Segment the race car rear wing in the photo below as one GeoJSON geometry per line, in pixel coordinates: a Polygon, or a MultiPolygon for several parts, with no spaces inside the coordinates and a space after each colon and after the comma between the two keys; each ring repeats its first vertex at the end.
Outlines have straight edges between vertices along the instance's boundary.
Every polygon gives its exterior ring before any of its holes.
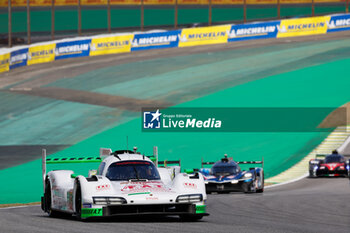
{"type": "MultiPolygon", "coordinates": [[[[326,156],[331,154],[316,154],[315,159],[325,159],[326,156]]],[[[346,159],[350,159],[350,155],[343,155],[346,159]]]]}
{"type": "Polygon", "coordinates": [[[323,159],[328,155],[324,154],[316,154],[315,158],[318,159],[323,159]]]}
{"type": "Polygon", "coordinates": [[[262,161],[240,161],[235,163],[242,164],[262,164],[262,167],[264,162],[263,163],[263,158],[262,161]]]}
{"type": "MultiPolygon", "coordinates": [[[[264,159],[263,156],[261,161],[234,161],[238,164],[261,164],[263,168],[264,166],[264,159]]],[[[203,169],[204,165],[212,165],[216,163],[214,162],[204,162],[202,157],[201,162],[201,169],[202,167],[203,169]]],[[[228,158],[228,160],[233,160],[232,158],[228,158]]]]}
{"type": "Polygon", "coordinates": [[[206,165],[212,165],[216,163],[214,162],[204,162],[202,157],[201,162],[201,168],[203,168],[205,164],[206,165]]]}
{"type": "Polygon", "coordinates": [[[161,166],[162,167],[167,167],[169,165],[179,165],[181,168],[181,160],[169,160],[159,161],[158,158],[158,148],[159,147],[155,146],[153,148],[153,155],[149,156],[147,156],[157,167],[161,166]]]}
{"type": "Polygon", "coordinates": [[[176,160],[170,161],[172,160],[167,161],[169,160],[165,160],[163,161],[158,161],[158,166],[162,165],[163,167],[167,167],[169,165],[179,165],[181,168],[181,160],[176,160]]]}
{"type": "MultiPolygon", "coordinates": [[[[56,164],[77,163],[100,163],[104,160],[103,159],[109,156],[114,154],[110,148],[100,148],[100,156],[98,157],[65,157],[47,158],[46,151],[46,149],[42,149],[42,175],[44,187],[45,190],[46,167],[47,164],[56,164]]],[[[167,167],[169,165],[179,165],[181,168],[181,160],[175,160],[171,161],[171,160],[158,161],[158,148],[156,145],[153,149],[153,155],[149,156],[145,156],[149,158],[150,158],[153,163],[158,167],[159,164],[163,167],[167,167]]],[[[136,153],[137,148],[135,147],[134,146],[134,151],[130,151],[126,150],[116,151],[122,153],[127,152],[132,153],[136,153]]]]}
{"type": "Polygon", "coordinates": [[[98,157],[63,157],[51,158],[47,158],[46,149],[42,149],[42,176],[44,188],[44,192],[45,191],[45,187],[46,169],[46,165],[49,164],[58,164],[77,163],[101,163],[103,159],[103,157],[102,156],[98,157]]]}

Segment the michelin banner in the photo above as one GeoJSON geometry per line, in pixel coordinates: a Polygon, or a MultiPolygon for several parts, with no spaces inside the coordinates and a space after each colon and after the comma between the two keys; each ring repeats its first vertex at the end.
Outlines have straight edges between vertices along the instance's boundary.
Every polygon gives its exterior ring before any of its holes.
{"type": "Polygon", "coordinates": [[[228,35],[228,42],[240,41],[244,40],[257,39],[272,38],[276,38],[280,23],[280,21],[275,21],[273,22],[261,23],[257,23],[238,25],[232,25],[231,30],[228,35]]]}
{"type": "Polygon", "coordinates": [[[55,56],[55,60],[77,57],[89,56],[91,39],[86,40],[75,41],[67,42],[56,43],[55,56]]]}
{"type": "Polygon", "coordinates": [[[177,47],[178,45],[179,38],[181,34],[181,30],[174,30],[176,31],[172,31],[153,33],[135,34],[133,39],[131,51],[145,50],[148,49],[155,49],[166,48],[177,47]]]}
{"type": "Polygon", "coordinates": [[[328,28],[327,33],[330,32],[335,32],[339,31],[350,30],[350,14],[346,14],[342,15],[337,15],[331,16],[330,20],[328,24],[328,28]]]}
{"type": "Polygon", "coordinates": [[[350,14],[341,14],[336,15],[291,19],[278,21],[264,22],[236,25],[227,25],[207,27],[189,28],[178,30],[159,32],[115,35],[65,42],[60,42],[43,45],[33,45],[28,48],[5,50],[6,54],[0,55],[0,72],[4,72],[18,67],[68,58],[109,54],[123,53],[141,50],[191,46],[217,44],[238,41],[256,39],[292,37],[299,36],[323,34],[337,31],[350,30],[350,14]]]}
{"type": "Polygon", "coordinates": [[[310,35],[323,34],[327,33],[327,26],[330,20],[330,16],[322,16],[320,17],[315,17],[305,18],[293,19],[281,20],[281,22],[279,30],[276,38],[289,37],[303,36],[310,35]]]}
{"type": "Polygon", "coordinates": [[[50,62],[55,60],[55,48],[56,44],[49,44],[45,45],[41,45],[30,47],[28,53],[28,57],[27,64],[30,65],[41,63],[50,62]]]}
{"type": "Polygon", "coordinates": [[[10,55],[9,53],[5,53],[7,54],[0,55],[0,73],[2,72],[9,71],[9,65],[10,55]]]}
{"type": "Polygon", "coordinates": [[[10,69],[13,69],[18,67],[25,66],[27,65],[28,53],[28,48],[24,48],[16,51],[11,52],[10,59],[10,69]]]}
{"type": "Polygon", "coordinates": [[[131,44],[134,36],[133,34],[129,34],[127,35],[117,36],[98,38],[94,38],[91,40],[90,55],[91,56],[101,55],[106,54],[110,54],[121,53],[130,52],[131,50],[131,44]]]}
{"type": "Polygon", "coordinates": [[[181,35],[179,39],[179,43],[178,47],[183,47],[201,45],[227,43],[228,37],[229,32],[230,34],[231,25],[225,25],[223,26],[218,26],[206,27],[194,28],[182,29],[182,31],[181,35]]]}

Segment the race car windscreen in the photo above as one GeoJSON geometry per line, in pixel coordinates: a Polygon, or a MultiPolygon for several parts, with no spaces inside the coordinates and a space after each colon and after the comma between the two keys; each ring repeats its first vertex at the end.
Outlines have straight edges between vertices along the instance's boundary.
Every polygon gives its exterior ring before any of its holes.
{"type": "Polygon", "coordinates": [[[108,178],[113,181],[131,180],[134,179],[139,180],[143,179],[150,180],[160,180],[160,177],[157,169],[154,165],[153,163],[146,161],[128,161],[124,162],[117,162],[110,165],[107,171],[106,176],[108,178]]]}
{"type": "Polygon", "coordinates": [[[326,157],[324,162],[327,163],[341,163],[345,162],[345,158],[342,156],[336,155],[338,156],[329,155],[331,156],[328,156],[326,157]]]}
{"type": "Polygon", "coordinates": [[[217,176],[226,176],[235,174],[239,171],[238,170],[237,166],[233,165],[228,165],[230,166],[225,165],[227,166],[213,166],[212,169],[212,173],[217,176]]]}

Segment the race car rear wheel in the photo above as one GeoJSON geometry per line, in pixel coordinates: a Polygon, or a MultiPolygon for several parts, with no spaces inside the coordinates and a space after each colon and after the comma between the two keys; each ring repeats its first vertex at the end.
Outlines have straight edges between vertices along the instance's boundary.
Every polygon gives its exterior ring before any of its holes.
{"type": "Polygon", "coordinates": [[[197,221],[203,218],[203,216],[201,215],[196,215],[193,214],[189,215],[181,215],[179,216],[181,220],[182,221],[186,222],[190,222],[197,221]]]}
{"type": "Polygon", "coordinates": [[[81,197],[82,197],[81,193],[81,189],[79,180],[77,180],[76,183],[75,201],[75,214],[77,219],[81,220],[81,210],[82,202],[81,197]]]}
{"type": "Polygon", "coordinates": [[[51,206],[52,206],[51,189],[51,183],[49,179],[46,179],[45,186],[44,200],[45,202],[45,212],[47,212],[50,218],[51,217],[58,217],[60,216],[60,212],[53,210],[52,210],[51,206]]]}

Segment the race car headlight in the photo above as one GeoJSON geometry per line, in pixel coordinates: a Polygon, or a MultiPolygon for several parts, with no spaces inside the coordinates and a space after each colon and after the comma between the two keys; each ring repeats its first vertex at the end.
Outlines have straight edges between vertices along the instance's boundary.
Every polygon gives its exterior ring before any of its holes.
{"type": "Polygon", "coordinates": [[[94,204],[101,205],[108,205],[121,204],[125,204],[126,202],[127,201],[123,198],[119,197],[93,197],[93,200],[94,204]]]}
{"type": "Polygon", "coordinates": [[[251,178],[252,177],[252,173],[245,173],[244,176],[244,178],[251,178]]]}
{"type": "Polygon", "coordinates": [[[188,195],[181,195],[177,197],[176,202],[182,203],[195,202],[199,202],[203,200],[203,198],[202,194],[192,194],[188,195]]]}

